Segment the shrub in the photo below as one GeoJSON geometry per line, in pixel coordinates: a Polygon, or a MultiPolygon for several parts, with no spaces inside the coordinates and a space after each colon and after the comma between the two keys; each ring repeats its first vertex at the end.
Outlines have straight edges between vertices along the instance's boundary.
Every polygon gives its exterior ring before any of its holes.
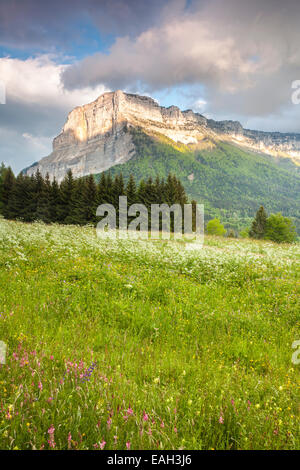
{"type": "Polygon", "coordinates": [[[207,234],[212,235],[224,236],[226,232],[226,230],[218,218],[216,218],[209,221],[206,228],[207,234]]]}
{"type": "Polygon", "coordinates": [[[297,238],[297,235],[295,227],[293,224],[291,219],[283,216],[282,216],[281,212],[277,214],[271,214],[267,220],[265,236],[264,238],[271,240],[275,242],[282,243],[286,242],[289,243],[295,242],[297,238]]]}

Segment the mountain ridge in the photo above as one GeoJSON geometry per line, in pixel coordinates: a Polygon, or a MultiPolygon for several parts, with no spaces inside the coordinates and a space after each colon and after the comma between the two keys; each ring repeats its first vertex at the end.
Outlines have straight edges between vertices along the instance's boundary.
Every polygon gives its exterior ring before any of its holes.
{"type": "Polygon", "coordinates": [[[48,172],[51,179],[55,177],[58,181],[62,180],[68,169],[72,169],[74,176],[79,177],[89,174],[96,174],[106,170],[116,165],[125,163],[131,159],[136,152],[128,128],[142,128],[150,135],[157,133],[162,134],[176,143],[181,143],[188,146],[192,149],[197,147],[208,148],[212,146],[214,141],[228,142],[249,150],[278,158],[286,158],[300,166],[300,134],[290,133],[269,132],[244,129],[238,121],[215,121],[189,109],[182,111],[177,106],[163,107],[150,97],[126,93],[120,90],[101,94],[96,100],[88,104],[74,108],[69,114],[61,132],[53,141],[53,152],[22,171],[31,176],[38,168],[44,176],[48,172]]]}

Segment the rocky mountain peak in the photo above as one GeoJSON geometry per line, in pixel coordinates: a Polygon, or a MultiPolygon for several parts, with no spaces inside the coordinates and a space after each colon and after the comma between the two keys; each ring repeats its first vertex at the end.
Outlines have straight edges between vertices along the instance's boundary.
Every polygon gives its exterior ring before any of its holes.
{"type": "Polygon", "coordinates": [[[206,139],[217,140],[226,140],[262,153],[291,158],[300,163],[300,134],[287,134],[273,133],[245,130],[239,122],[233,121],[214,121],[190,110],[181,111],[177,106],[161,107],[152,97],[126,93],[121,90],[104,93],[91,103],[74,108],[69,114],[61,132],[53,141],[53,150],[51,154],[25,170],[27,174],[32,174],[39,168],[42,174],[49,173],[51,179],[55,177],[58,181],[62,180],[68,169],[72,169],[74,175],[78,177],[89,174],[99,173],[106,170],[114,165],[126,162],[134,155],[135,151],[131,135],[128,131],[129,126],[142,128],[147,134],[153,135],[162,134],[177,143],[181,143],[190,146],[196,146],[206,139]]]}

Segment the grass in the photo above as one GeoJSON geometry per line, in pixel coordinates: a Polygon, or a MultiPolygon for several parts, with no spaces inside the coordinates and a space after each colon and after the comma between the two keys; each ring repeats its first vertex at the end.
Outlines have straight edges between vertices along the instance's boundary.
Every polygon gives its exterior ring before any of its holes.
{"type": "Polygon", "coordinates": [[[94,228],[10,222],[0,219],[0,339],[8,345],[6,363],[0,367],[0,449],[295,449],[299,448],[299,366],[292,363],[292,343],[299,338],[299,295],[300,245],[278,245],[267,242],[206,237],[204,248],[198,251],[184,250],[180,244],[159,242],[110,242],[97,240],[94,228]]]}
{"type": "MultiPolygon", "coordinates": [[[[219,218],[226,228],[231,228],[238,232],[246,227],[250,226],[253,216],[260,205],[264,206],[269,214],[281,212],[286,216],[292,217],[300,235],[300,167],[294,164],[288,159],[276,159],[272,157],[256,153],[225,142],[215,141],[207,141],[207,147],[188,146],[181,144],[176,144],[165,136],[157,134],[153,136],[147,135],[140,129],[130,129],[135,149],[135,153],[130,160],[125,163],[113,166],[107,172],[114,176],[121,172],[127,182],[132,173],[138,182],[151,176],[155,180],[156,176],[166,179],[170,172],[176,175],[181,181],[190,200],[194,199],[200,204],[205,204],[205,216],[208,220],[215,217],[219,218]],[[188,179],[192,174],[194,179],[188,179]]],[[[100,174],[95,177],[100,179],[100,174]]]]}

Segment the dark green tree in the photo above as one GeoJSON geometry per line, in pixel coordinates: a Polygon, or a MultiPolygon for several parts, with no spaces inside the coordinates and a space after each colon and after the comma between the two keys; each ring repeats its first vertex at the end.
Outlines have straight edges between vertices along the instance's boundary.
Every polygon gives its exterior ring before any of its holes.
{"type": "Polygon", "coordinates": [[[251,228],[249,232],[249,236],[252,238],[259,239],[263,239],[265,235],[267,220],[267,214],[263,206],[260,206],[260,207],[257,212],[254,220],[253,220],[251,228]]]}
{"type": "Polygon", "coordinates": [[[12,194],[13,189],[15,182],[15,177],[10,167],[8,167],[8,168],[4,170],[4,173],[2,181],[1,192],[1,199],[2,213],[5,218],[10,219],[8,218],[13,218],[9,208],[8,205],[10,199],[12,194]]]}
{"type": "Polygon", "coordinates": [[[51,184],[50,193],[50,199],[49,206],[50,214],[50,218],[53,223],[55,223],[59,221],[60,204],[60,189],[58,184],[55,178],[54,178],[51,184]]]}
{"type": "Polygon", "coordinates": [[[35,219],[40,220],[46,223],[51,222],[50,205],[50,198],[51,188],[49,176],[47,173],[45,180],[38,169],[35,176],[35,194],[36,202],[35,219]]]}
{"type": "Polygon", "coordinates": [[[65,223],[68,216],[73,212],[75,205],[75,191],[76,187],[74,179],[71,170],[68,170],[67,174],[63,180],[60,185],[60,199],[58,209],[58,221],[61,223],[65,223]]]}
{"type": "Polygon", "coordinates": [[[127,201],[129,206],[137,202],[138,201],[137,196],[137,190],[135,180],[133,175],[130,175],[129,180],[126,187],[126,191],[127,201]]]}
{"type": "Polygon", "coordinates": [[[97,186],[93,175],[89,175],[86,179],[85,187],[83,189],[84,193],[83,196],[84,196],[83,200],[85,208],[85,218],[87,223],[95,223],[96,221],[96,210],[98,205],[97,202],[97,186]]]}

